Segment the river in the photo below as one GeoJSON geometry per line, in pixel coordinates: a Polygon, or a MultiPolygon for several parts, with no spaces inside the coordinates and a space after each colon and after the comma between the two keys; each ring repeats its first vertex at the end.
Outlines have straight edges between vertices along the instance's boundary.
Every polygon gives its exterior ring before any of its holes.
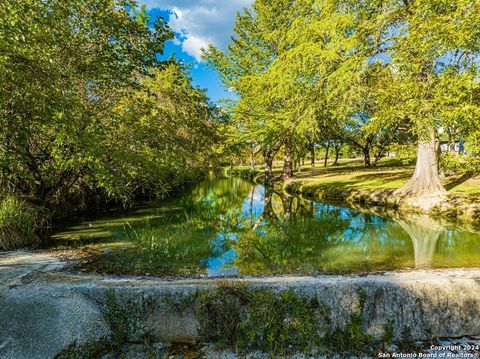
{"type": "Polygon", "coordinates": [[[78,251],[87,261],[80,269],[108,273],[165,276],[207,276],[212,277],[242,275],[361,273],[422,268],[443,268],[480,267],[480,231],[460,227],[421,216],[404,218],[397,215],[380,215],[349,207],[345,204],[320,203],[285,194],[275,193],[261,185],[236,177],[205,180],[187,189],[180,197],[140,204],[128,212],[104,214],[100,216],[70,219],[56,224],[56,229],[49,237],[48,245],[51,249],[78,251]]]}

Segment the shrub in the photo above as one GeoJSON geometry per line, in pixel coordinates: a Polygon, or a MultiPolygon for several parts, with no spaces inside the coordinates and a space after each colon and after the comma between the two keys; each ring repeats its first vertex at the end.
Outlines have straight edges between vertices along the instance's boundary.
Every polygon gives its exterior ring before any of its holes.
{"type": "Polygon", "coordinates": [[[443,152],[440,156],[439,162],[441,167],[445,172],[446,176],[454,174],[473,172],[478,172],[479,168],[479,160],[476,158],[468,155],[452,153],[448,152],[443,152]]]}
{"type": "Polygon", "coordinates": [[[39,223],[38,211],[29,205],[24,201],[12,196],[8,196],[0,200],[0,249],[4,250],[15,249],[31,243],[38,239],[36,233],[39,223]]]}
{"type": "Polygon", "coordinates": [[[401,165],[409,165],[414,164],[416,159],[417,153],[417,147],[413,145],[406,145],[394,143],[395,144],[391,144],[388,148],[388,152],[393,152],[395,153],[395,157],[403,164],[401,165]]]}
{"type": "Polygon", "coordinates": [[[234,348],[246,351],[258,350],[267,351],[274,357],[283,357],[284,354],[300,350],[307,352],[321,346],[321,336],[327,328],[326,323],[330,320],[328,308],[323,306],[314,298],[305,297],[291,290],[280,292],[275,292],[268,290],[251,290],[243,286],[221,286],[214,290],[201,291],[195,301],[197,315],[200,319],[200,325],[201,331],[208,340],[226,347],[234,348]]]}

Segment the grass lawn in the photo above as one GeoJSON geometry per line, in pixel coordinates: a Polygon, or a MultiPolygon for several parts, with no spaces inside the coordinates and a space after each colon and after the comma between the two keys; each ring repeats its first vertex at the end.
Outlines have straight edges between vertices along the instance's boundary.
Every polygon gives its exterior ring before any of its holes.
{"type": "MultiPolygon", "coordinates": [[[[316,167],[313,172],[308,164],[304,165],[301,173],[296,172],[293,181],[302,183],[303,187],[333,187],[339,189],[393,189],[401,187],[411,176],[414,170],[414,166],[404,166],[397,160],[390,158],[382,159],[376,167],[364,168],[362,159],[341,159],[338,165],[332,166],[331,161],[327,167],[323,167],[323,161],[317,163],[316,167]]],[[[469,195],[480,195],[480,175],[464,175],[460,174],[447,177],[443,181],[446,188],[451,192],[469,195]]],[[[280,174],[282,168],[282,164],[279,160],[274,167],[274,171],[276,175],[280,174]]]]}

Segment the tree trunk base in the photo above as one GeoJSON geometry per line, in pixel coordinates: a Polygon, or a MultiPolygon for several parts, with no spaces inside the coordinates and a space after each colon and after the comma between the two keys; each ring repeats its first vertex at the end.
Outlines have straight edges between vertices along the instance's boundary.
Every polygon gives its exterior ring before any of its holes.
{"type": "MultiPolygon", "coordinates": [[[[401,194],[399,200],[402,204],[418,208],[424,211],[429,211],[435,207],[441,207],[448,202],[448,193],[444,192],[435,193],[427,194],[415,197],[405,197],[401,194]]],[[[394,191],[394,195],[398,195],[395,193],[394,191]]]]}
{"type": "Polygon", "coordinates": [[[284,161],[284,165],[282,173],[280,178],[282,179],[280,180],[286,180],[292,178],[293,178],[293,173],[291,156],[290,152],[287,148],[285,151],[284,161]]]}
{"type": "Polygon", "coordinates": [[[402,202],[420,208],[424,210],[428,210],[445,202],[448,195],[442,183],[439,175],[437,159],[435,131],[431,131],[430,138],[418,142],[418,148],[416,166],[415,171],[411,179],[402,187],[393,193],[402,202]]]}

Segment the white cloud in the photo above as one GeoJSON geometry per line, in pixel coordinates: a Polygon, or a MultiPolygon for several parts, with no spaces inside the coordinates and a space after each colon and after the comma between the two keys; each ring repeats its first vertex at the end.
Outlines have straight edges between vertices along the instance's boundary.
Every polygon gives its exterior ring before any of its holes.
{"type": "Polygon", "coordinates": [[[189,54],[194,57],[197,61],[200,61],[201,59],[202,52],[202,48],[207,48],[209,43],[213,42],[193,35],[188,35],[184,41],[182,43],[182,47],[183,51],[189,54]]]}
{"type": "Polygon", "coordinates": [[[228,42],[235,19],[235,14],[244,8],[250,6],[253,0],[140,0],[139,4],[146,4],[149,9],[156,8],[173,11],[169,21],[171,28],[180,35],[181,46],[183,51],[192,56],[199,62],[201,59],[201,49],[213,44],[218,47],[224,48],[228,42]]]}

